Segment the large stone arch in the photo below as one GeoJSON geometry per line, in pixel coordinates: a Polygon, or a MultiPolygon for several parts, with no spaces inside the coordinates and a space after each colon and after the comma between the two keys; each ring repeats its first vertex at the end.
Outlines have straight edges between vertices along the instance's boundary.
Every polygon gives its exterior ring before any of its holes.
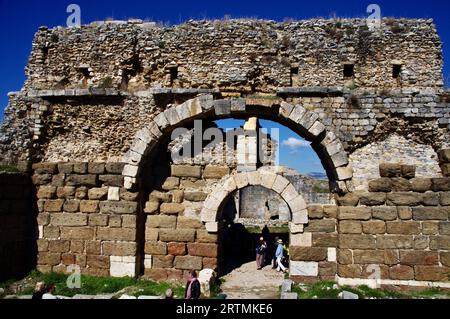
{"type": "Polygon", "coordinates": [[[201,214],[201,221],[206,223],[206,229],[210,232],[216,232],[217,228],[218,216],[222,207],[229,195],[248,186],[254,186],[258,185],[274,191],[282,197],[287,204],[291,212],[291,216],[290,220],[293,225],[302,225],[308,223],[308,213],[306,208],[306,204],[302,196],[298,193],[293,185],[286,178],[279,174],[269,171],[263,167],[255,171],[235,173],[226,176],[218,183],[205,200],[201,214]]]}
{"type": "Polygon", "coordinates": [[[242,98],[224,99],[214,100],[213,95],[205,94],[189,100],[179,105],[170,107],[156,116],[148,125],[137,132],[133,143],[130,149],[124,157],[125,166],[123,170],[124,182],[124,187],[129,190],[137,184],[144,159],[152,152],[161,137],[188,122],[198,119],[213,117],[218,118],[256,116],[272,119],[292,129],[298,134],[308,140],[320,158],[327,173],[332,192],[343,193],[351,190],[352,169],[348,162],[348,156],[340,139],[331,131],[327,130],[324,124],[322,124],[317,113],[307,110],[302,105],[293,105],[283,101],[270,103],[264,102],[259,105],[242,98]]]}

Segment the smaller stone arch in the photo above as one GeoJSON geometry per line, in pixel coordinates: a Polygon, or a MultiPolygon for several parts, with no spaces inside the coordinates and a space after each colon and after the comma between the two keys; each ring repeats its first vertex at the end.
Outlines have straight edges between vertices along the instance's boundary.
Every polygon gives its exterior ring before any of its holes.
{"type": "Polygon", "coordinates": [[[206,223],[206,229],[210,232],[216,232],[219,213],[222,206],[228,196],[234,192],[245,187],[258,185],[274,191],[284,199],[291,211],[291,218],[290,222],[295,225],[303,225],[308,223],[308,215],[305,201],[301,195],[296,190],[289,180],[279,174],[270,171],[263,167],[255,171],[247,172],[234,173],[223,178],[221,182],[217,184],[205,200],[203,208],[201,212],[201,221],[206,223]]]}

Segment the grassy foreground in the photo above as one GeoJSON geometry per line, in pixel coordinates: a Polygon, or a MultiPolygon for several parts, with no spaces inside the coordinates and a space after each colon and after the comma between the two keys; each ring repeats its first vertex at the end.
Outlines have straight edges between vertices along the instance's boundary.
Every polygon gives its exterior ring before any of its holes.
{"type": "Polygon", "coordinates": [[[4,295],[10,294],[23,295],[29,295],[33,293],[36,282],[43,281],[46,283],[54,283],[56,286],[56,295],[71,297],[77,294],[85,294],[89,295],[102,294],[112,294],[120,291],[126,294],[136,296],[144,295],[161,296],[165,294],[166,289],[172,288],[175,298],[182,298],[184,294],[184,289],[182,286],[168,283],[160,283],[144,279],[138,279],[127,277],[121,278],[107,277],[81,276],[81,288],[68,288],[67,283],[67,279],[69,275],[60,273],[41,273],[33,270],[27,277],[19,281],[11,280],[0,284],[0,288],[5,290],[4,295]]]}
{"type": "Polygon", "coordinates": [[[304,285],[303,288],[299,285],[293,285],[292,291],[297,293],[299,299],[337,299],[340,292],[347,291],[357,294],[360,299],[378,298],[381,299],[391,298],[398,299],[439,298],[450,299],[450,291],[444,291],[438,288],[431,288],[418,291],[404,291],[400,292],[382,289],[374,289],[364,285],[354,287],[344,286],[338,286],[334,281],[320,281],[315,283],[304,285]]]}

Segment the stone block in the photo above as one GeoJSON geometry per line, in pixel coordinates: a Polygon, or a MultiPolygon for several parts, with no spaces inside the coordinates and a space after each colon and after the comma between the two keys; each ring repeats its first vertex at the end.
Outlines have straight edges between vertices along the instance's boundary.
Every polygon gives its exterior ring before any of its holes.
{"type": "Polygon", "coordinates": [[[81,200],[80,203],[80,211],[83,213],[98,213],[99,211],[98,204],[99,206],[99,201],[97,200],[81,200]]]}
{"type": "Polygon", "coordinates": [[[389,275],[390,279],[397,280],[410,280],[414,279],[414,271],[413,267],[405,265],[396,265],[389,268],[389,275]]]}
{"type": "Polygon", "coordinates": [[[308,205],[307,207],[308,213],[308,217],[311,219],[319,219],[323,218],[324,214],[323,213],[323,206],[321,205],[308,205]]]}
{"type": "Polygon", "coordinates": [[[416,169],[415,165],[401,165],[401,172],[403,177],[407,179],[410,179],[415,177],[415,173],[416,169]]]}
{"type": "Polygon", "coordinates": [[[32,169],[33,169],[35,173],[40,174],[56,174],[57,172],[57,164],[55,163],[36,163],[32,165],[32,169]]]}
{"type": "Polygon", "coordinates": [[[450,208],[446,207],[413,207],[412,209],[413,215],[413,219],[421,221],[426,220],[446,220],[448,219],[448,215],[450,211],[450,208]]]}
{"type": "Polygon", "coordinates": [[[393,163],[381,163],[379,166],[379,170],[381,178],[382,177],[401,177],[402,175],[402,173],[401,164],[393,163]]]}
{"type": "Polygon", "coordinates": [[[403,206],[398,206],[397,209],[398,214],[399,218],[403,220],[407,220],[412,219],[412,211],[411,207],[403,206]]]}
{"type": "Polygon", "coordinates": [[[69,186],[80,186],[95,187],[97,183],[97,175],[90,174],[86,175],[71,174],[66,177],[66,185],[69,186]]]}
{"type": "Polygon", "coordinates": [[[289,250],[290,257],[291,261],[322,261],[327,259],[327,248],[321,247],[303,247],[293,246],[291,243],[289,250]]]}
{"type": "Polygon", "coordinates": [[[69,199],[74,197],[75,195],[76,188],[73,186],[64,186],[62,187],[58,187],[57,190],[56,194],[58,198],[62,198],[69,199]]]}
{"type": "Polygon", "coordinates": [[[305,247],[311,247],[312,245],[312,233],[300,233],[296,234],[291,234],[290,236],[290,240],[289,244],[292,246],[305,247]]]}
{"type": "Polygon", "coordinates": [[[200,220],[183,216],[179,216],[177,219],[177,229],[196,229],[201,228],[203,227],[203,223],[200,220]]]}
{"type": "Polygon", "coordinates": [[[103,174],[105,170],[105,163],[95,163],[92,162],[88,163],[88,173],[91,174],[103,174]]]}
{"type": "Polygon", "coordinates": [[[85,214],[66,213],[62,213],[60,214],[51,214],[50,223],[55,226],[86,226],[87,224],[87,215],[85,214]]]}
{"type": "Polygon", "coordinates": [[[145,239],[149,241],[157,241],[159,238],[159,232],[157,228],[151,228],[147,227],[145,230],[145,239]]]}
{"type": "Polygon", "coordinates": [[[412,265],[438,265],[438,252],[432,251],[419,251],[413,250],[415,251],[407,250],[400,250],[400,262],[401,264],[412,265]]]}
{"type": "Polygon", "coordinates": [[[234,176],[234,180],[236,184],[236,187],[239,189],[246,187],[249,183],[248,178],[246,173],[239,173],[235,175],[234,176]]]}
{"type": "Polygon", "coordinates": [[[289,230],[291,234],[294,234],[303,233],[304,229],[304,225],[302,224],[297,224],[290,222],[289,223],[289,230]]]}
{"type": "Polygon", "coordinates": [[[167,244],[167,250],[169,255],[178,256],[182,256],[186,255],[186,244],[184,243],[177,243],[173,242],[167,244]]]}
{"type": "Polygon", "coordinates": [[[319,272],[318,267],[318,263],[313,261],[312,262],[304,261],[291,261],[290,264],[290,275],[293,276],[302,276],[313,277],[317,277],[319,272]]]}
{"type": "Polygon", "coordinates": [[[386,193],[383,193],[370,192],[366,193],[360,193],[359,195],[360,203],[361,205],[372,206],[384,205],[386,200],[386,193]]]}
{"type": "Polygon", "coordinates": [[[108,201],[119,201],[120,199],[120,188],[118,187],[108,187],[108,191],[107,198],[108,201]]]}
{"type": "Polygon", "coordinates": [[[353,262],[352,251],[348,249],[338,249],[337,252],[337,259],[339,263],[345,265],[354,263],[353,262]]]}
{"type": "Polygon", "coordinates": [[[415,278],[416,280],[421,281],[448,281],[448,277],[450,276],[450,270],[448,267],[432,266],[427,266],[423,265],[425,266],[414,266],[415,278]]]}
{"type": "Polygon", "coordinates": [[[395,193],[391,193],[387,194],[387,205],[400,206],[416,206],[421,204],[422,202],[422,194],[420,193],[408,192],[397,192],[395,193]]]}
{"type": "Polygon", "coordinates": [[[368,189],[369,187],[369,192],[390,192],[392,189],[392,183],[390,178],[380,178],[370,181],[369,180],[368,189]]]}
{"type": "Polygon", "coordinates": [[[113,162],[109,162],[111,163],[106,163],[105,166],[106,172],[110,174],[121,174],[123,170],[123,168],[125,164],[123,163],[113,162]]]}
{"type": "Polygon", "coordinates": [[[384,206],[380,207],[373,207],[372,210],[372,218],[376,219],[385,220],[396,220],[397,218],[397,208],[395,207],[384,206]]]}
{"type": "Polygon", "coordinates": [[[357,264],[383,264],[385,260],[384,251],[382,250],[354,250],[353,253],[354,263],[357,264]]]}
{"type": "Polygon", "coordinates": [[[376,243],[378,249],[409,249],[413,248],[413,236],[409,235],[377,235],[376,243]]]}
{"type": "Polygon", "coordinates": [[[36,197],[39,199],[52,199],[56,197],[56,192],[57,188],[54,186],[40,186],[38,189],[38,191],[36,197]]]}
{"type": "Polygon", "coordinates": [[[196,233],[197,241],[201,243],[216,243],[218,239],[218,235],[215,233],[210,233],[206,230],[198,229],[196,233]]]}
{"type": "Polygon", "coordinates": [[[372,220],[370,221],[366,221],[362,222],[362,224],[363,232],[366,234],[382,234],[386,232],[386,225],[384,221],[380,220],[372,220]]]}
{"type": "Polygon", "coordinates": [[[387,233],[392,234],[400,234],[411,235],[416,234],[414,235],[420,234],[421,230],[421,226],[419,222],[409,221],[390,221],[386,222],[387,229],[387,233]]]}
{"type": "Polygon", "coordinates": [[[159,233],[159,237],[161,241],[170,242],[193,242],[195,239],[195,230],[191,229],[160,229],[159,233]]]}
{"type": "Polygon", "coordinates": [[[146,241],[145,244],[144,250],[145,254],[154,255],[166,255],[167,253],[167,244],[163,242],[151,241],[146,241]]]}
{"type": "Polygon", "coordinates": [[[136,230],[132,228],[114,228],[98,227],[97,229],[97,233],[96,238],[99,240],[103,240],[114,241],[112,240],[121,241],[135,241],[136,239],[136,230]]]}
{"type": "Polygon", "coordinates": [[[327,232],[325,233],[334,232],[336,229],[336,224],[335,220],[310,220],[303,230],[306,232],[327,232]]]}
{"type": "Polygon", "coordinates": [[[336,195],[335,196],[336,202],[337,202],[339,206],[357,206],[359,202],[359,195],[354,193],[348,193],[342,196],[336,195]]]}
{"type": "MultiPolygon", "coordinates": [[[[124,176],[118,175],[99,175],[99,180],[104,186],[117,187],[122,187],[124,184],[124,176]]],[[[130,180],[130,177],[126,177],[129,178],[130,180]]]]}
{"type": "Polygon", "coordinates": [[[109,214],[136,214],[137,212],[137,202],[117,201],[102,201],[99,205],[101,214],[102,213],[109,214]]]}
{"type": "Polygon", "coordinates": [[[205,257],[216,258],[218,254],[218,248],[217,244],[209,243],[188,243],[187,246],[188,250],[188,254],[192,256],[198,256],[205,257]]]}
{"type": "Polygon", "coordinates": [[[186,191],[185,190],[184,195],[185,200],[190,201],[196,202],[200,202],[204,201],[207,197],[207,193],[200,191],[186,191]]]}
{"type": "Polygon", "coordinates": [[[450,177],[445,177],[441,178],[433,178],[431,179],[432,183],[432,190],[435,191],[450,191],[450,177]]]}
{"type": "Polygon", "coordinates": [[[346,220],[344,220],[339,222],[339,233],[346,234],[361,234],[362,232],[362,225],[360,221],[346,220]]]}
{"type": "Polygon", "coordinates": [[[368,235],[339,234],[339,248],[360,249],[375,249],[376,245],[376,241],[375,236],[369,235],[368,235]]]}
{"type": "MultiPolygon", "coordinates": [[[[301,209],[303,210],[294,211],[292,214],[292,223],[297,224],[304,224],[308,223],[308,213],[306,209],[301,209]]],[[[316,225],[313,227],[325,227],[326,225],[322,223],[317,223],[313,221],[312,220],[311,225],[316,225]]],[[[328,224],[329,227],[331,225],[329,224],[328,224]]]]}
{"type": "Polygon", "coordinates": [[[166,228],[175,229],[177,221],[177,217],[175,216],[159,215],[153,215],[147,217],[146,227],[153,228],[166,228]]]}
{"type": "Polygon", "coordinates": [[[57,165],[58,171],[59,173],[64,174],[69,174],[73,173],[73,163],[58,163],[57,165]]]}
{"type": "Polygon", "coordinates": [[[440,205],[445,206],[450,206],[450,192],[441,192],[440,195],[440,205]]]}
{"type": "Polygon", "coordinates": [[[116,260],[113,258],[117,256],[110,256],[110,275],[113,277],[134,277],[136,273],[136,266],[134,262],[128,262],[116,260]]]}
{"type": "Polygon", "coordinates": [[[93,188],[88,190],[88,198],[92,200],[104,200],[107,198],[108,192],[108,188],[104,187],[102,188],[93,188]]]}
{"type": "Polygon", "coordinates": [[[411,188],[412,191],[417,192],[425,192],[432,189],[432,183],[430,178],[419,178],[417,177],[410,180],[411,188]]]}
{"type": "Polygon", "coordinates": [[[201,176],[201,168],[200,166],[182,165],[172,165],[171,168],[171,174],[172,176],[181,177],[191,177],[200,178],[201,176]]]}
{"type": "Polygon", "coordinates": [[[180,178],[176,177],[168,177],[164,182],[163,186],[162,184],[162,189],[167,191],[175,189],[179,187],[180,182],[180,178]]]}
{"type": "Polygon", "coordinates": [[[202,257],[196,256],[176,256],[174,262],[174,267],[178,269],[191,270],[201,270],[202,268],[202,257]]]}
{"type": "Polygon", "coordinates": [[[152,191],[149,196],[149,201],[167,202],[171,202],[172,200],[172,194],[158,191],[152,191]]]}
{"type": "Polygon", "coordinates": [[[206,179],[220,179],[230,173],[230,170],[228,166],[207,165],[204,170],[203,173],[203,178],[206,179]]]}
{"type": "Polygon", "coordinates": [[[438,206],[439,204],[439,193],[433,192],[425,192],[422,197],[422,201],[424,206],[438,206]]]}
{"type": "Polygon", "coordinates": [[[70,241],[64,240],[50,240],[52,241],[48,241],[48,250],[49,252],[64,253],[69,251],[70,249],[70,241]]]}
{"type": "Polygon", "coordinates": [[[155,201],[147,201],[144,208],[144,212],[148,214],[153,214],[157,213],[160,205],[159,202],[155,201]]]}
{"type": "Polygon", "coordinates": [[[368,220],[372,217],[371,208],[367,207],[360,207],[341,206],[338,210],[338,219],[341,220],[368,220]]]}
{"type": "Polygon", "coordinates": [[[173,215],[177,215],[183,213],[185,209],[184,205],[179,203],[162,203],[160,207],[160,213],[162,214],[173,215]]]}
{"type": "Polygon", "coordinates": [[[61,212],[64,202],[65,201],[61,199],[57,199],[55,200],[46,200],[44,204],[44,211],[49,212],[61,212]]]}
{"type": "Polygon", "coordinates": [[[281,194],[288,185],[290,184],[288,180],[280,175],[277,175],[277,176],[272,187],[272,191],[273,190],[279,194],[281,194]]]}
{"type": "Polygon", "coordinates": [[[450,149],[443,149],[438,151],[438,157],[440,162],[443,163],[450,163],[450,149]]]}
{"type": "Polygon", "coordinates": [[[102,242],[102,252],[104,255],[111,256],[134,256],[136,253],[136,243],[134,242],[115,242],[106,241],[102,242]]]}
{"type": "Polygon", "coordinates": [[[336,171],[337,177],[339,181],[348,180],[352,178],[353,176],[353,170],[351,166],[349,165],[345,166],[336,168],[336,171]]]}
{"type": "MultiPolygon", "coordinates": [[[[61,239],[66,239],[73,240],[71,239],[88,240],[92,240],[94,237],[94,228],[90,227],[61,227],[61,231],[60,235],[61,239]]],[[[45,235],[45,230],[44,233],[45,235]]]]}
{"type": "Polygon", "coordinates": [[[39,252],[38,257],[37,263],[40,265],[46,265],[51,266],[58,265],[61,261],[61,254],[59,253],[53,253],[43,252],[39,252]]]}
{"type": "Polygon", "coordinates": [[[401,177],[391,178],[392,186],[392,191],[395,192],[407,192],[411,190],[411,184],[409,180],[401,177]]]}

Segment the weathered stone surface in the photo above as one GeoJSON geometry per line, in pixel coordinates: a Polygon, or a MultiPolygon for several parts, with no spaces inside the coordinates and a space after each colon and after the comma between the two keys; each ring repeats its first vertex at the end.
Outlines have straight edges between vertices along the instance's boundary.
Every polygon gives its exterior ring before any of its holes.
{"type": "Polygon", "coordinates": [[[37,163],[32,165],[32,169],[38,174],[55,174],[57,171],[57,164],[55,163],[37,163]]]}
{"type": "Polygon", "coordinates": [[[336,196],[336,200],[339,205],[342,206],[354,206],[358,205],[359,199],[359,198],[358,194],[352,193],[348,193],[343,196],[336,196]]]}
{"type": "Polygon", "coordinates": [[[370,181],[368,185],[369,189],[369,192],[390,192],[392,189],[392,184],[391,179],[387,178],[381,178],[374,180],[370,181]]]}
{"type": "Polygon", "coordinates": [[[97,175],[89,174],[91,175],[83,175],[71,174],[66,177],[66,185],[69,186],[87,186],[89,187],[96,186],[97,182],[97,175]]]}
{"type": "Polygon", "coordinates": [[[100,240],[105,240],[112,241],[110,240],[125,241],[135,241],[136,239],[136,230],[131,228],[112,228],[98,227],[97,229],[96,238],[100,240]]]}
{"type": "Polygon", "coordinates": [[[72,214],[61,213],[63,214],[51,214],[50,222],[52,225],[59,226],[86,226],[87,224],[87,215],[85,214],[76,214],[70,213],[72,214]]]}
{"type": "Polygon", "coordinates": [[[202,269],[202,257],[196,256],[176,256],[174,262],[174,267],[178,269],[193,270],[198,270],[202,269]]]}
{"type": "Polygon", "coordinates": [[[393,220],[397,219],[397,211],[396,207],[391,207],[387,206],[385,207],[373,207],[372,210],[372,216],[374,219],[387,220],[393,220]]]}
{"type": "Polygon", "coordinates": [[[88,163],[88,172],[91,174],[103,174],[105,170],[105,163],[95,163],[92,162],[88,163]]]}
{"type": "Polygon", "coordinates": [[[172,176],[181,177],[191,177],[200,178],[201,176],[201,168],[200,166],[180,165],[172,165],[171,168],[171,172],[172,176]]]}
{"type": "Polygon", "coordinates": [[[412,191],[417,192],[424,192],[432,189],[432,183],[430,178],[419,178],[417,177],[410,180],[411,188],[412,191]]]}
{"type": "Polygon", "coordinates": [[[343,234],[339,234],[339,248],[362,249],[373,249],[376,247],[376,243],[375,236],[369,235],[363,235],[343,234]]]}
{"type": "Polygon", "coordinates": [[[163,255],[167,254],[167,244],[163,242],[151,241],[146,241],[145,244],[144,250],[145,254],[156,255],[163,255]]]}
{"type": "Polygon", "coordinates": [[[152,263],[153,267],[158,268],[172,268],[173,266],[174,256],[170,255],[155,255],[153,256],[152,257],[152,263]]]}
{"type": "Polygon", "coordinates": [[[165,181],[163,185],[162,184],[162,189],[165,190],[171,190],[175,189],[179,186],[180,182],[180,178],[176,177],[168,177],[165,181]]]}
{"type": "Polygon", "coordinates": [[[363,232],[366,234],[381,234],[385,233],[386,229],[386,225],[384,221],[380,220],[373,220],[369,221],[366,221],[362,222],[362,224],[363,232]]]}
{"type": "Polygon", "coordinates": [[[431,179],[432,183],[432,190],[435,191],[450,191],[450,177],[446,177],[442,178],[433,178],[431,179]]]}
{"type": "Polygon", "coordinates": [[[214,258],[218,256],[218,248],[217,244],[205,243],[188,243],[187,246],[188,250],[188,254],[192,256],[197,256],[214,258]]]}
{"type": "Polygon", "coordinates": [[[435,250],[450,250],[450,236],[444,235],[439,235],[441,236],[436,236],[430,237],[430,246],[429,244],[430,249],[435,250]]]}
{"type": "Polygon", "coordinates": [[[334,232],[336,229],[336,222],[333,220],[310,220],[306,226],[305,226],[304,230],[308,232],[325,232],[329,233],[330,232],[334,232]]]}
{"type": "Polygon", "coordinates": [[[197,233],[197,241],[201,243],[216,243],[218,239],[218,235],[216,234],[208,233],[206,230],[198,229],[196,235],[197,233]]]}
{"type": "Polygon", "coordinates": [[[312,233],[301,233],[295,234],[291,233],[290,236],[290,240],[289,242],[290,246],[307,247],[311,247],[312,245],[312,233]]]}
{"type": "Polygon", "coordinates": [[[171,191],[172,195],[172,199],[174,203],[182,203],[184,199],[184,191],[182,190],[173,190],[171,191]]]}
{"type": "Polygon", "coordinates": [[[148,214],[153,214],[157,212],[159,208],[160,205],[158,201],[147,201],[144,208],[144,212],[148,214]]]}
{"type": "Polygon", "coordinates": [[[440,257],[440,262],[445,266],[450,267],[450,252],[446,252],[442,251],[439,253],[440,257]]]}
{"type": "Polygon", "coordinates": [[[177,220],[176,216],[158,215],[153,215],[147,217],[146,227],[153,228],[170,228],[175,229],[177,221],[177,220]]]}
{"type": "Polygon", "coordinates": [[[60,198],[67,198],[65,199],[73,198],[75,195],[76,188],[73,186],[64,186],[62,187],[58,187],[57,190],[57,197],[60,198]]]}
{"type": "Polygon", "coordinates": [[[101,213],[118,214],[135,214],[137,211],[137,202],[117,201],[103,201],[99,203],[101,213]]]}
{"type": "Polygon", "coordinates": [[[158,191],[152,191],[149,196],[149,201],[167,202],[171,202],[172,200],[172,194],[158,191]]]}
{"type": "Polygon", "coordinates": [[[228,166],[207,165],[204,170],[203,173],[203,178],[208,179],[220,179],[231,172],[228,166]]]}
{"type": "Polygon", "coordinates": [[[99,201],[97,200],[81,200],[80,203],[80,211],[84,213],[98,213],[99,211],[99,201]]]}
{"type": "Polygon", "coordinates": [[[50,240],[52,241],[48,241],[48,251],[51,252],[60,252],[58,253],[68,252],[70,249],[70,241],[64,240],[50,240]]]}
{"type": "Polygon", "coordinates": [[[450,192],[441,192],[440,195],[440,205],[445,206],[450,206],[450,192]]]}
{"type": "Polygon", "coordinates": [[[90,227],[61,227],[61,239],[77,239],[90,240],[94,238],[94,229],[90,227]]]}
{"type": "Polygon", "coordinates": [[[308,247],[290,246],[289,253],[290,251],[290,259],[294,261],[322,261],[327,259],[327,250],[326,248],[318,247],[308,247]]]}
{"type": "Polygon", "coordinates": [[[89,199],[94,200],[103,200],[107,198],[108,192],[108,188],[104,187],[102,188],[93,188],[88,190],[88,195],[89,199]]]}
{"type": "Polygon", "coordinates": [[[101,183],[105,186],[118,187],[122,187],[124,184],[124,176],[118,175],[99,175],[98,178],[101,183]]]}
{"type": "Polygon", "coordinates": [[[377,235],[376,243],[378,249],[408,249],[413,248],[413,237],[408,235],[377,235]]]}
{"type": "Polygon", "coordinates": [[[44,210],[47,212],[61,212],[63,206],[64,200],[58,199],[54,200],[46,200],[44,204],[44,210]]]}
{"type": "Polygon", "coordinates": [[[450,235],[450,222],[439,222],[439,233],[442,235],[450,235]]]}
{"type": "Polygon", "coordinates": [[[170,242],[193,242],[195,239],[195,230],[191,229],[160,229],[159,233],[159,237],[161,241],[170,242]]]}
{"type": "Polygon", "coordinates": [[[414,271],[413,267],[405,265],[396,265],[389,268],[389,275],[390,279],[399,280],[409,280],[414,279],[414,271]]]}
{"type": "Polygon", "coordinates": [[[348,207],[342,206],[344,207],[339,207],[338,214],[338,219],[341,220],[369,220],[371,217],[371,209],[367,207],[348,207]]]}
{"type": "Polygon", "coordinates": [[[422,202],[422,194],[420,193],[408,192],[398,192],[396,193],[391,193],[387,194],[387,205],[402,206],[416,206],[421,204],[422,202]]]}
{"type": "Polygon", "coordinates": [[[413,219],[416,220],[447,220],[450,209],[450,208],[446,207],[413,207],[412,209],[413,215],[413,219]]]}
{"type": "Polygon", "coordinates": [[[398,206],[397,209],[398,214],[399,218],[403,220],[407,220],[412,219],[412,210],[410,207],[404,206],[398,206]]]}
{"type": "Polygon", "coordinates": [[[308,217],[312,219],[319,219],[323,218],[324,214],[323,213],[323,206],[321,205],[308,205],[307,209],[308,211],[308,217]]]}
{"type": "Polygon", "coordinates": [[[360,221],[344,220],[339,222],[339,233],[346,234],[361,234],[362,232],[362,225],[360,221]]]}
{"type": "Polygon", "coordinates": [[[422,201],[424,206],[438,206],[439,204],[439,193],[433,192],[425,192],[422,197],[422,201]]]}
{"type": "Polygon", "coordinates": [[[386,194],[384,193],[380,193],[370,192],[368,193],[361,193],[359,194],[360,204],[363,205],[369,206],[384,205],[386,200],[386,194]]]}
{"type": "Polygon", "coordinates": [[[387,233],[394,234],[419,234],[421,231],[421,226],[419,222],[409,221],[390,221],[386,222],[387,229],[387,233]]]}
{"type": "Polygon", "coordinates": [[[411,190],[411,184],[409,180],[401,177],[397,177],[399,178],[393,178],[391,179],[392,185],[392,191],[397,192],[406,192],[411,190]]]}
{"type": "Polygon", "coordinates": [[[413,265],[437,265],[438,263],[438,254],[437,252],[427,251],[408,251],[400,250],[400,263],[402,264],[413,265]]]}
{"type": "Polygon", "coordinates": [[[381,178],[382,177],[401,177],[402,175],[402,173],[401,164],[391,163],[381,163],[379,166],[379,170],[381,178]]]}
{"type": "Polygon", "coordinates": [[[415,177],[415,173],[416,169],[415,165],[402,165],[401,168],[401,172],[403,177],[409,179],[413,178],[415,177]]]}
{"type": "Polygon", "coordinates": [[[385,255],[383,250],[354,250],[353,253],[354,263],[357,264],[383,264],[385,261],[385,255]]]}
{"type": "Polygon", "coordinates": [[[203,223],[200,220],[183,216],[179,216],[177,219],[177,229],[196,229],[201,228],[203,227],[203,223]]]}
{"type": "Polygon", "coordinates": [[[189,201],[198,202],[204,201],[207,197],[207,193],[200,191],[186,191],[185,190],[184,195],[185,200],[189,201]]]}
{"type": "Polygon", "coordinates": [[[448,267],[430,266],[414,266],[415,274],[415,279],[421,281],[447,281],[450,274],[450,270],[448,267]]]}
{"type": "Polygon", "coordinates": [[[310,261],[291,261],[290,264],[290,275],[293,276],[299,276],[314,277],[318,276],[319,271],[318,268],[318,262],[310,261]]]}
{"type": "Polygon", "coordinates": [[[173,214],[175,215],[183,213],[185,209],[184,205],[177,203],[162,203],[160,207],[160,213],[163,214],[173,214]]]}
{"type": "Polygon", "coordinates": [[[337,252],[337,260],[339,263],[344,265],[353,263],[352,251],[348,249],[338,249],[337,252]]]}
{"type": "Polygon", "coordinates": [[[177,256],[181,256],[186,255],[186,244],[184,243],[178,243],[172,242],[174,243],[168,243],[167,246],[167,251],[169,255],[177,256]]]}
{"type": "Polygon", "coordinates": [[[136,253],[136,243],[134,242],[114,242],[104,241],[106,242],[102,242],[102,254],[109,256],[134,256],[136,253]]]}
{"type": "Polygon", "coordinates": [[[55,198],[57,188],[54,186],[40,186],[36,195],[38,199],[50,199],[55,198]]]}

